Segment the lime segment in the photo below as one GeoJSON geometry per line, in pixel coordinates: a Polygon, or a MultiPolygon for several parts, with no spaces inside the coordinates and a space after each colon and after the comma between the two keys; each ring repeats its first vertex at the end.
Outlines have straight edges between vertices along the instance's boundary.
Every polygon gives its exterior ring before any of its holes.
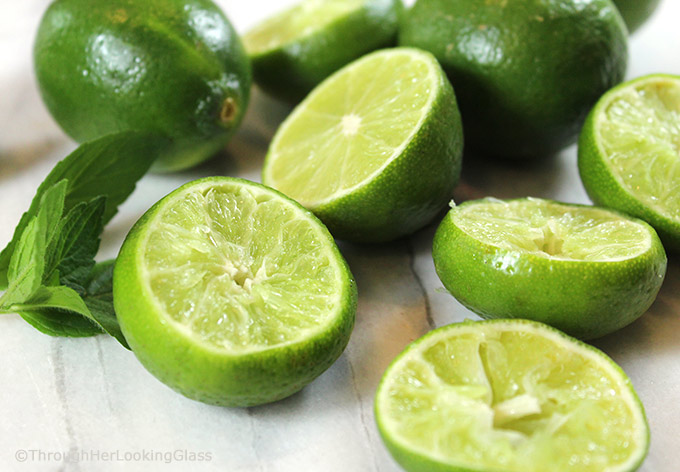
{"type": "Polygon", "coordinates": [[[281,191],[316,213],[336,237],[364,241],[385,241],[411,232],[427,223],[446,204],[458,179],[462,152],[462,128],[453,90],[433,55],[416,49],[398,48],[378,51],[350,64],[324,81],[300,104],[279,128],[270,146],[263,171],[263,182],[281,191]]]}
{"type": "Polygon", "coordinates": [[[582,130],[579,143],[579,173],[588,194],[596,204],[616,209],[645,220],[655,228],[669,249],[680,250],[680,77],[658,74],[633,80],[613,89],[603,96],[591,112],[582,130]]]}
{"type": "Polygon", "coordinates": [[[398,462],[408,470],[523,472],[564,471],[633,471],[640,464],[648,449],[649,432],[643,409],[627,377],[614,362],[599,351],[542,324],[520,320],[500,320],[489,322],[467,322],[438,329],[411,344],[388,368],[378,389],[375,401],[376,418],[382,437],[398,462]]]}
{"type": "Polygon", "coordinates": [[[606,335],[631,323],[644,314],[654,301],[664,279],[667,263],[665,251],[654,229],[644,222],[613,211],[582,205],[573,205],[533,198],[506,201],[488,198],[466,202],[453,208],[443,220],[434,236],[433,259],[437,273],[448,291],[461,303],[484,318],[526,318],[546,323],[580,339],[590,339],[606,335]]]}
{"type": "Polygon", "coordinates": [[[659,213],[680,221],[680,82],[669,81],[644,81],[635,86],[628,87],[615,96],[605,107],[598,123],[602,147],[614,171],[624,188],[659,213]]]}
{"type": "Polygon", "coordinates": [[[166,384],[191,398],[208,403],[231,406],[251,406],[278,400],[298,391],[328,368],[340,355],[347,344],[354,322],[357,294],[353,278],[333,239],[324,226],[310,213],[298,204],[272,189],[239,179],[215,177],[190,182],[162,199],[139,220],[126,239],[116,263],[114,274],[114,304],[122,330],[133,351],[148,370],[166,384]]]}

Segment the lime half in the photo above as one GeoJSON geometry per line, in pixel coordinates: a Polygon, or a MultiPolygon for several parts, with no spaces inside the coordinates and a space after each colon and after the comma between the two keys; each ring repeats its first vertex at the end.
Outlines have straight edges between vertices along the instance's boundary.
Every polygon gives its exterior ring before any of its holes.
{"type": "Polygon", "coordinates": [[[506,472],[619,472],[635,470],[646,456],[649,443],[649,431],[642,405],[625,373],[603,353],[543,324],[522,320],[497,320],[449,325],[432,332],[408,346],[387,369],[375,397],[375,415],[382,438],[395,458],[407,471],[506,472]]]}
{"type": "Polygon", "coordinates": [[[572,335],[584,339],[600,337],[627,325],[642,315],[654,301],[664,279],[667,261],[663,247],[654,229],[644,222],[607,210],[589,206],[571,205],[545,200],[529,198],[507,201],[488,199],[467,202],[452,209],[443,220],[435,235],[433,249],[435,267],[440,278],[449,292],[468,308],[486,318],[527,318],[547,323],[572,335]]]}
{"type": "Polygon", "coordinates": [[[271,143],[263,170],[263,181],[301,203],[320,217],[336,237],[357,241],[384,241],[408,234],[425,225],[446,205],[460,174],[462,147],[462,128],[453,90],[433,55],[416,49],[396,48],[373,53],[338,71],[313,91],[282,124],[271,143]]]}
{"type": "Polygon", "coordinates": [[[134,226],[122,247],[114,271],[114,302],[122,330],[133,351],[145,367],[163,382],[187,396],[203,402],[235,406],[249,406],[278,400],[299,390],[329,367],[342,352],[348,341],[354,322],[357,295],[353,278],[331,235],[311,213],[277,192],[260,185],[238,179],[214,177],[188,183],[159,201],[134,226]]]}
{"type": "Polygon", "coordinates": [[[579,144],[579,169],[582,181],[590,197],[598,204],[619,210],[645,220],[655,228],[669,249],[680,251],[680,76],[650,75],[626,83],[613,89],[602,97],[590,114],[582,131],[579,144]]]}
{"type": "Polygon", "coordinates": [[[392,46],[396,41],[398,18],[403,7],[400,0],[304,0],[297,5],[262,22],[246,33],[243,38],[246,49],[252,61],[255,80],[262,89],[274,96],[292,102],[298,102],[323,80],[341,67],[371,51],[384,47],[392,46]]]}

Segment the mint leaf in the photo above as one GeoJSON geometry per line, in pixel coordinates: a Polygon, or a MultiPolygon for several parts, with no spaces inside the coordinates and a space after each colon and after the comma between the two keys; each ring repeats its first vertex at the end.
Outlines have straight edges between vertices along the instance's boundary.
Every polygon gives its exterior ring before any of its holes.
{"type": "Polygon", "coordinates": [[[41,332],[53,336],[86,337],[102,334],[102,330],[94,323],[90,319],[75,313],[54,309],[48,310],[23,310],[18,314],[28,323],[41,332]]]}
{"type": "Polygon", "coordinates": [[[40,208],[37,215],[32,218],[19,236],[18,243],[10,259],[7,274],[10,283],[6,292],[0,299],[0,309],[5,309],[9,306],[27,300],[39,289],[45,278],[45,263],[47,246],[53,237],[61,217],[67,184],[65,179],[46,190],[40,202],[40,208]]]}
{"type": "Polygon", "coordinates": [[[125,348],[130,349],[124,337],[117,320],[113,303],[113,276],[114,260],[109,260],[96,265],[91,272],[86,287],[86,292],[83,298],[92,316],[102,328],[121,343],[125,348]]]}
{"type": "Polygon", "coordinates": [[[54,238],[47,251],[46,278],[51,276],[53,271],[57,270],[59,283],[77,288],[85,284],[95,263],[94,258],[99,248],[101,234],[103,227],[103,216],[106,198],[98,197],[86,203],[80,203],[73,207],[59,223],[58,236],[54,238]]]}
{"type": "Polygon", "coordinates": [[[107,223],[115,214],[119,205],[132,193],[138,180],[145,174],[158,156],[166,149],[170,141],[164,137],[142,133],[126,131],[98,139],[84,144],[56,165],[40,186],[27,212],[23,214],[7,247],[0,252],[0,290],[8,287],[8,271],[12,255],[22,234],[29,223],[39,212],[43,195],[53,186],[63,180],[68,180],[63,211],[67,212],[80,203],[102,196],[107,198],[103,218],[103,224],[107,223]]]}

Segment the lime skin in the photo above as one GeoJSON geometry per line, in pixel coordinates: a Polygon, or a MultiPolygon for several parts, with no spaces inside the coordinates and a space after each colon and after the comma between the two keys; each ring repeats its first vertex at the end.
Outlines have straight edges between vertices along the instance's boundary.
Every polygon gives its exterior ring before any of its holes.
{"type": "Polygon", "coordinates": [[[547,157],[573,143],[588,112],[601,95],[624,78],[627,62],[627,32],[622,19],[611,0],[563,1],[534,0],[498,1],[458,0],[418,0],[408,14],[404,14],[399,35],[399,45],[417,47],[433,52],[451,80],[458,96],[465,129],[466,150],[473,153],[506,158],[547,157]]]}
{"type": "Polygon", "coordinates": [[[239,38],[226,17],[211,0],[109,0],[102,2],[87,0],[57,0],[49,6],[40,23],[34,47],[34,66],[41,94],[49,111],[65,132],[78,142],[88,141],[107,134],[130,129],[162,133],[175,141],[175,148],[156,163],[155,171],[172,171],[190,167],[208,158],[224,146],[241,121],[248,103],[251,81],[250,64],[239,38]]]}
{"type": "Polygon", "coordinates": [[[630,33],[634,32],[645,23],[648,18],[654,13],[660,2],[660,0],[613,0],[619,10],[627,26],[630,33]]]}
{"type": "Polygon", "coordinates": [[[613,332],[631,323],[644,314],[654,301],[663,282],[667,264],[667,258],[662,244],[653,228],[640,220],[635,220],[650,231],[652,242],[649,250],[632,259],[605,261],[557,260],[539,256],[532,253],[512,251],[482,242],[467,234],[454,223],[453,213],[475,201],[463,203],[449,212],[436,231],[433,244],[433,257],[436,271],[446,289],[462,304],[485,319],[506,318],[522,318],[543,322],[579,339],[594,339],[613,332]]]}
{"type": "MultiPolygon", "coordinates": [[[[144,244],[150,225],[167,200],[191,186],[211,181],[218,185],[222,182],[238,182],[263,188],[260,184],[224,177],[211,177],[187,183],[159,201],[133,226],[120,251],[114,270],[114,302],[116,313],[124,335],[136,357],[149,372],[166,385],[187,397],[205,403],[222,406],[239,407],[255,406],[280,400],[296,393],[326,370],[340,356],[347,344],[354,325],[357,300],[356,284],[331,235],[326,232],[328,242],[332,244],[346,275],[341,286],[341,307],[335,319],[323,330],[303,340],[270,348],[239,353],[222,350],[197,340],[185,329],[172,322],[161,310],[150,292],[142,264],[144,244]]],[[[276,191],[268,189],[279,197],[299,205],[276,191]]],[[[320,225],[314,215],[299,207],[320,225]]]]}

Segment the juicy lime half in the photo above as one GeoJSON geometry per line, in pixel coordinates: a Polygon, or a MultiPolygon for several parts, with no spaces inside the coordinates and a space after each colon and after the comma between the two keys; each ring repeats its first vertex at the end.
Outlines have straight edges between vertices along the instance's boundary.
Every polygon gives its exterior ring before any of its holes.
{"type": "Polygon", "coordinates": [[[527,318],[547,323],[583,340],[603,336],[631,323],[645,312],[655,299],[664,279],[667,261],[664,250],[655,230],[643,221],[600,208],[530,198],[506,201],[487,199],[466,202],[453,208],[443,220],[435,235],[433,249],[433,258],[438,275],[449,292],[465,306],[486,318],[527,318]]]}
{"type": "Polygon", "coordinates": [[[582,131],[579,144],[579,169],[581,178],[589,195],[597,204],[619,210],[645,220],[655,228],[669,249],[680,250],[680,76],[660,75],[650,75],[626,83],[613,89],[602,97],[590,114],[582,131]]]}
{"type": "Polygon", "coordinates": [[[252,60],[254,76],[257,84],[273,96],[292,102],[298,102],[323,80],[341,67],[373,50],[393,45],[396,40],[398,18],[403,7],[400,0],[304,0],[295,6],[275,15],[259,24],[245,34],[243,38],[246,49],[252,60]]]}
{"type": "Polygon", "coordinates": [[[385,373],[375,397],[375,415],[382,438],[397,461],[409,472],[547,472],[619,472],[635,470],[646,456],[649,444],[649,431],[643,408],[627,376],[611,359],[601,352],[543,324],[522,320],[494,320],[450,325],[436,330],[410,344],[393,362],[385,373]]]}
{"type": "Polygon", "coordinates": [[[281,191],[313,211],[329,228],[336,237],[357,241],[386,241],[412,232],[427,224],[446,204],[460,175],[462,146],[462,128],[453,90],[433,55],[416,49],[398,48],[378,51],[350,64],[327,79],[308,96],[281,125],[270,146],[263,170],[263,182],[281,191]]]}
{"type": "Polygon", "coordinates": [[[248,406],[274,401],[296,392],[327,369],[342,352],[348,341],[354,322],[357,295],[353,277],[328,231],[311,213],[272,189],[240,179],[213,177],[188,183],[162,199],[143,216],[130,232],[117,259],[114,275],[114,302],[122,330],[132,349],[144,366],[164,383],[191,398],[208,403],[233,406],[248,406]]]}

